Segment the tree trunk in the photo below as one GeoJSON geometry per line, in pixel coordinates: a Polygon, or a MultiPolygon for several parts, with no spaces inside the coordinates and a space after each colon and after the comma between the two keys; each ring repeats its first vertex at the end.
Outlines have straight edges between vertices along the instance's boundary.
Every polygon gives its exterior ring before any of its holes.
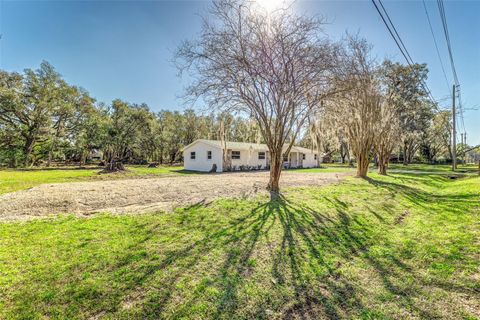
{"type": "Polygon", "coordinates": [[[383,163],[379,163],[378,172],[381,175],[387,175],[387,166],[383,163]]]}
{"type": "Polygon", "coordinates": [[[82,150],[81,152],[80,150],[80,158],[79,165],[80,167],[87,163],[88,152],[86,150],[82,150]]]}
{"type": "Polygon", "coordinates": [[[378,153],[377,151],[378,169],[378,173],[381,175],[387,175],[387,170],[390,158],[391,152],[391,151],[383,149],[384,148],[379,148],[378,153]]]}
{"type": "Polygon", "coordinates": [[[52,150],[49,150],[48,155],[47,162],[46,166],[49,167],[51,166],[52,158],[52,150]]]}
{"type": "Polygon", "coordinates": [[[346,155],[344,152],[343,143],[341,143],[340,146],[340,151],[341,163],[343,164],[345,163],[345,159],[346,155]]]}
{"type": "Polygon", "coordinates": [[[280,196],[280,192],[279,183],[282,167],[282,152],[271,152],[270,167],[270,176],[267,188],[270,192],[271,201],[277,200],[280,196]]]}
{"type": "Polygon", "coordinates": [[[124,171],[125,169],[125,168],[121,160],[117,159],[113,159],[108,163],[107,163],[103,171],[106,172],[111,172],[124,171]]]}
{"type": "Polygon", "coordinates": [[[28,137],[26,140],[24,147],[25,166],[27,167],[30,166],[30,160],[31,154],[33,150],[34,144],[34,140],[32,137],[28,137]]]}
{"type": "Polygon", "coordinates": [[[388,162],[388,158],[384,155],[380,154],[378,156],[378,173],[381,175],[386,175],[387,173],[388,162]]]}
{"type": "Polygon", "coordinates": [[[370,162],[370,160],[368,156],[368,152],[366,152],[357,156],[357,172],[356,176],[361,178],[365,178],[367,177],[368,169],[370,162]]]}

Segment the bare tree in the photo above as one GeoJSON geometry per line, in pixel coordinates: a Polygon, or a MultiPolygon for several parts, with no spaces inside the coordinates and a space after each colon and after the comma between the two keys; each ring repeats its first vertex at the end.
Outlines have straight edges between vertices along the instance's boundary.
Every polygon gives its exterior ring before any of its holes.
{"type": "Polygon", "coordinates": [[[398,115],[392,103],[388,103],[388,98],[381,106],[379,113],[379,120],[376,126],[376,132],[374,148],[377,156],[378,164],[378,172],[382,175],[386,175],[389,162],[393,149],[397,146],[400,139],[399,135],[400,127],[398,115]]]}
{"type": "Polygon", "coordinates": [[[186,94],[193,99],[201,97],[211,106],[222,110],[242,112],[256,120],[270,153],[270,179],[267,187],[270,191],[272,199],[278,197],[283,154],[288,154],[307,117],[330,92],[329,87],[334,61],[333,46],[327,40],[320,38],[322,21],[315,17],[296,16],[287,9],[279,9],[273,12],[264,12],[252,1],[228,0],[214,1],[209,17],[204,19],[203,27],[198,41],[186,41],[178,50],[176,60],[181,71],[188,69],[194,79],[186,94]]]}
{"type": "Polygon", "coordinates": [[[366,177],[371,158],[371,152],[375,144],[375,139],[380,118],[380,113],[382,102],[382,96],[377,75],[378,68],[374,60],[370,58],[370,45],[364,40],[348,35],[345,56],[343,67],[344,73],[343,86],[345,90],[338,94],[330,104],[330,110],[334,115],[336,125],[342,128],[347,138],[352,152],[356,159],[358,177],[366,177]]]}

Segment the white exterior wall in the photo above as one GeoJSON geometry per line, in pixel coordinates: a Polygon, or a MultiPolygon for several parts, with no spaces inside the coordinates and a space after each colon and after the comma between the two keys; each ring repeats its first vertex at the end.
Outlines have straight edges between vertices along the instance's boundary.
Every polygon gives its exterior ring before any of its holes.
{"type": "MultiPolygon", "coordinates": [[[[184,168],[187,170],[208,172],[212,169],[212,165],[216,164],[217,168],[217,172],[223,172],[223,153],[221,148],[199,140],[198,142],[194,143],[183,151],[184,163],[184,168]],[[212,159],[207,159],[207,151],[212,151],[212,159]],[[196,154],[195,160],[190,158],[191,152],[195,152],[196,154]]],[[[235,170],[239,170],[241,166],[259,167],[257,166],[261,165],[262,170],[268,165],[267,160],[267,150],[264,151],[266,156],[265,159],[258,159],[258,155],[261,151],[249,149],[245,150],[233,149],[232,147],[231,151],[240,151],[240,159],[231,159],[232,168],[235,167],[235,170]]],[[[315,160],[314,151],[302,152],[293,151],[292,157],[301,156],[301,152],[305,154],[305,160],[302,160],[302,167],[309,168],[318,166],[318,162],[315,160]]],[[[293,164],[299,162],[292,161],[293,164]]]]}
{"type": "Polygon", "coordinates": [[[240,151],[240,159],[233,159],[231,160],[232,168],[234,165],[236,170],[238,170],[241,165],[248,166],[253,166],[258,167],[256,166],[262,165],[262,169],[263,167],[264,169],[267,164],[266,155],[266,150],[265,153],[265,159],[258,159],[258,155],[259,151],[241,150],[230,149],[233,151],[240,151]]]}
{"type": "Polygon", "coordinates": [[[316,167],[318,164],[317,160],[315,160],[314,153],[305,153],[305,160],[303,160],[303,167],[306,168],[316,167]]]}
{"type": "Polygon", "coordinates": [[[212,165],[216,164],[217,168],[217,172],[223,172],[223,156],[222,149],[212,146],[203,142],[198,142],[189,147],[185,149],[183,153],[184,161],[184,168],[187,170],[197,171],[208,172],[212,169],[212,165]],[[212,159],[207,159],[207,151],[212,151],[212,159]],[[190,159],[191,152],[196,152],[196,156],[195,159],[190,159]]]}

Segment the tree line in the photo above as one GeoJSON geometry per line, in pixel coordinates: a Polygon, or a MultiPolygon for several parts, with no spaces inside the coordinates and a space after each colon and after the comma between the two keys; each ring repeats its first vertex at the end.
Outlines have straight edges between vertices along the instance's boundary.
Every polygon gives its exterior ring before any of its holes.
{"type": "Polygon", "coordinates": [[[127,163],[145,163],[149,162],[172,163],[181,161],[181,148],[199,138],[218,139],[222,133],[228,140],[243,141],[259,141],[258,127],[254,121],[227,113],[202,115],[189,108],[181,112],[165,110],[154,112],[145,104],[135,104],[116,99],[109,104],[99,103],[84,89],[68,84],[50,63],[44,61],[37,70],[26,69],[23,73],[0,71],[0,166],[17,167],[27,167],[35,165],[70,164],[85,164],[93,151],[101,151],[105,162],[111,162],[114,158],[127,163]]]}

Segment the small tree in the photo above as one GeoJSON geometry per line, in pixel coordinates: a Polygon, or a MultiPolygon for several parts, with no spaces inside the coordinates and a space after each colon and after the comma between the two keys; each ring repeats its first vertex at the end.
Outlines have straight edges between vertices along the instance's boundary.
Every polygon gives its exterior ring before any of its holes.
{"type": "Polygon", "coordinates": [[[375,141],[374,148],[377,156],[378,164],[378,172],[382,175],[386,175],[389,162],[392,153],[399,140],[398,134],[400,130],[398,116],[392,104],[390,104],[386,100],[382,105],[379,111],[379,119],[376,129],[375,141]]]}
{"type": "Polygon", "coordinates": [[[330,112],[333,113],[336,125],[342,128],[347,138],[352,152],[356,159],[358,177],[366,177],[371,158],[371,152],[374,148],[377,131],[380,120],[380,112],[382,108],[382,96],[380,89],[378,78],[378,68],[369,55],[371,48],[365,40],[356,37],[348,36],[345,55],[344,56],[344,76],[343,83],[344,91],[337,95],[330,105],[330,112]]]}
{"type": "Polygon", "coordinates": [[[186,42],[178,49],[177,56],[178,65],[181,71],[185,69],[192,71],[193,82],[187,91],[187,95],[194,99],[201,97],[212,106],[223,110],[241,112],[256,120],[270,154],[270,177],[268,185],[272,198],[278,197],[283,154],[289,152],[307,117],[318,106],[320,101],[328,95],[331,70],[334,65],[333,46],[327,41],[320,38],[321,22],[318,18],[310,18],[292,14],[286,10],[280,9],[273,12],[264,12],[252,1],[221,0],[214,2],[210,11],[212,19],[206,18],[198,41],[186,42]]]}

